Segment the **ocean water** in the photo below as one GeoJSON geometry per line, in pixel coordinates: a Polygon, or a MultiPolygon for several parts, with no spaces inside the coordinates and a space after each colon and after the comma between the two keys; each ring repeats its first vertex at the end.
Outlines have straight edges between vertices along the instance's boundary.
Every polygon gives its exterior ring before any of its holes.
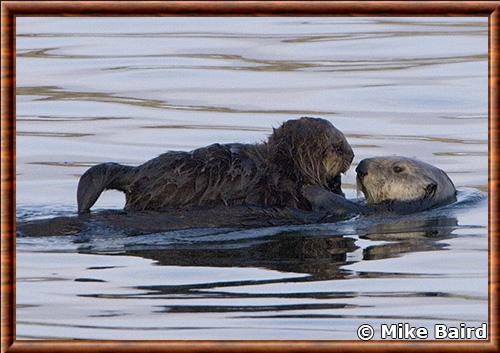
{"type": "MultiPolygon", "coordinates": [[[[487,18],[299,18],[81,18],[21,17],[16,19],[16,175],[17,220],[21,221],[76,214],[76,188],[79,176],[91,165],[109,161],[137,165],[168,150],[189,150],[216,142],[262,142],[282,121],[307,116],[324,117],[345,133],[357,156],[342,182],[347,198],[357,198],[354,167],[365,157],[397,154],[420,159],[444,169],[459,189],[459,202],[443,208],[403,217],[358,217],[340,223],[250,230],[202,229],[129,237],[118,234],[32,238],[17,237],[17,307],[17,339],[355,339],[360,324],[373,324],[378,338],[380,324],[406,323],[431,329],[435,323],[477,326],[488,320],[488,234],[487,225],[488,117],[487,18]]],[[[125,197],[117,192],[106,192],[96,204],[95,209],[120,209],[125,197]]]]}

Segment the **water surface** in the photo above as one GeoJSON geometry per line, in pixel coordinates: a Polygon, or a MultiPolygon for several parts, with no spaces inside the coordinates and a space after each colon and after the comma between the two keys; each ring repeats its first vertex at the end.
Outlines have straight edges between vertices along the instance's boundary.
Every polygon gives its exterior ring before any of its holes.
{"type": "MultiPolygon", "coordinates": [[[[446,170],[460,191],[458,204],[412,216],[358,218],[332,225],[272,228],[245,231],[204,229],[131,237],[109,233],[77,237],[17,238],[17,339],[73,338],[78,339],[355,339],[358,325],[405,322],[428,328],[437,323],[478,325],[487,320],[487,183],[487,18],[45,18],[17,18],[17,97],[16,106],[17,218],[23,220],[76,213],[76,186],[80,175],[91,165],[109,161],[137,165],[167,150],[189,150],[216,142],[252,143],[264,140],[282,121],[308,115],[328,119],[345,133],[357,156],[343,181],[347,197],[356,198],[354,165],[369,156],[399,154],[424,160],[446,170]]],[[[95,208],[121,208],[125,198],[118,192],[106,192],[95,208]]]]}

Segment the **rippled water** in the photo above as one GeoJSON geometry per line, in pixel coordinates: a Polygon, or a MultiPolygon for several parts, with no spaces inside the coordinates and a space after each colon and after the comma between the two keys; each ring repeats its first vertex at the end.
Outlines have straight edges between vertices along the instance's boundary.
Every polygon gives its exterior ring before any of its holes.
{"type": "MultiPolygon", "coordinates": [[[[17,189],[16,193],[18,221],[76,213],[75,193],[78,177],[92,164],[108,161],[136,165],[169,149],[188,150],[215,142],[259,142],[284,120],[310,115],[329,119],[346,135],[356,154],[353,166],[344,179],[344,190],[349,198],[356,197],[354,167],[362,159],[370,156],[398,154],[418,158],[444,168],[460,190],[458,204],[412,216],[358,218],[337,224],[238,231],[206,229],[130,237],[117,234],[17,239],[17,338],[156,339],[354,339],[359,324],[404,323],[428,327],[438,323],[477,325],[487,320],[487,126],[487,18],[25,18],[17,18],[17,189]]],[[[98,201],[97,208],[121,208],[125,199],[120,193],[108,192],[98,201]]]]}

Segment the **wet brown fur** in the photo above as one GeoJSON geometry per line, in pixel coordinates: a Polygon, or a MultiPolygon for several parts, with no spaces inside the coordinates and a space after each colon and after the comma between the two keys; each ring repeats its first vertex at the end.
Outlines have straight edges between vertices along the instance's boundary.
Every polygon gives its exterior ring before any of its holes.
{"type": "Polygon", "coordinates": [[[347,170],[354,156],[350,146],[342,133],[326,120],[315,118],[302,118],[295,120],[289,120],[273,131],[267,142],[256,144],[215,144],[188,152],[167,152],[137,167],[131,167],[113,163],[100,164],[91,168],[81,177],[78,188],[78,212],[87,212],[105,189],[114,189],[122,191],[126,194],[126,210],[155,210],[201,206],[236,205],[247,205],[289,207],[307,210],[311,209],[309,202],[303,197],[301,191],[305,185],[319,185],[327,189],[340,193],[339,174],[347,170]]]}

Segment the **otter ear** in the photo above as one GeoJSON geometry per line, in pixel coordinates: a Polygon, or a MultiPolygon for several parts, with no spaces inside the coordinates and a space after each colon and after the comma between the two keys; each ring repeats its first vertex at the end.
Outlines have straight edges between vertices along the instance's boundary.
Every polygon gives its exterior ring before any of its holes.
{"type": "Polygon", "coordinates": [[[437,183],[433,182],[431,182],[425,186],[425,198],[428,198],[432,197],[435,193],[437,189],[437,183]]]}

